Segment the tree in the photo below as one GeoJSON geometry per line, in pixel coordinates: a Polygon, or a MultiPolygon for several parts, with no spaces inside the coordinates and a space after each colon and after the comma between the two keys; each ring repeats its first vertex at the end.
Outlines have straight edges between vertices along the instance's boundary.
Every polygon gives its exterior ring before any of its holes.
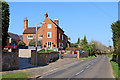
{"type": "Polygon", "coordinates": [[[23,41],[19,41],[17,45],[20,46],[25,46],[25,43],[23,41]]]}
{"type": "MultiPolygon", "coordinates": [[[[29,46],[35,46],[36,45],[36,41],[37,40],[33,39],[29,42],[29,46]]],[[[40,40],[41,41],[37,41],[37,46],[42,46],[42,41],[40,40]]]]}
{"type": "Polygon", "coordinates": [[[77,44],[80,44],[80,38],[78,38],[77,44]]]}
{"type": "Polygon", "coordinates": [[[7,43],[6,42],[8,34],[9,22],[9,6],[7,2],[2,2],[2,5],[0,5],[0,9],[2,6],[2,50],[4,48],[7,43]]]}
{"type": "Polygon", "coordinates": [[[116,21],[115,23],[112,23],[111,27],[113,35],[112,40],[113,40],[114,52],[114,56],[115,54],[118,58],[119,53],[119,49],[120,41],[119,43],[120,39],[120,21],[116,21]]]}
{"type": "Polygon", "coordinates": [[[81,40],[81,48],[86,51],[88,51],[88,47],[89,49],[88,44],[86,37],[86,35],[84,35],[84,39],[81,40]]]}

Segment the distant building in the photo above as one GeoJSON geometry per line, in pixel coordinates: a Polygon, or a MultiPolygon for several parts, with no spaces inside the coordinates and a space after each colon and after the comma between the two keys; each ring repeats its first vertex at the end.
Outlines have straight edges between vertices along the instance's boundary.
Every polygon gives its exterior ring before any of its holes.
{"type": "MultiPolygon", "coordinates": [[[[47,24],[42,24],[42,26],[37,28],[37,34],[38,40],[42,40],[42,48],[43,46],[43,49],[45,44],[47,48],[52,49],[53,49],[55,44],[56,48],[64,48],[69,47],[68,38],[69,37],[65,34],[64,33],[63,28],[62,30],[59,26],[59,21],[58,19],[54,19],[54,21],[52,21],[52,20],[48,18],[48,14],[46,12],[45,15],[45,20],[43,22],[47,24]]],[[[27,18],[25,18],[24,23],[24,29],[23,36],[23,40],[27,47],[29,44],[29,43],[32,39],[36,39],[36,27],[28,27],[28,22],[27,18]]]]}
{"type": "Polygon", "coordinates": [[[22,41],[22,35],[18,35],[10,32],[8,32],[7,42],[7,46],[6,44],[5,48],[15,48],[16,50],[18,42],[21,41],[22,41]]]}

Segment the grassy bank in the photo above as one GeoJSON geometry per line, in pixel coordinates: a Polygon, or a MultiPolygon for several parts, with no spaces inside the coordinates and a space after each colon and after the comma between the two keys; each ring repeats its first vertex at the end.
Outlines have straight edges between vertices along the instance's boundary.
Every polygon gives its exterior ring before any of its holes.
{"type": "Polygon", "coordinates": [[[118,79],[118,75],[119,73],[120,75],[120,71],[118,74],[118,67],[118,63],[117,63],[113,61],[112,60],[112,55],[114,54],[111,54],[107,56],[111,59],[110,61],[112,66],[113,72],[114,77],[118,80],[117,77],[118,79]]]}
{"type": "MultiPolygon", "coordinates": [[[[114,62],[115,61],[110,61],[112,66],[113,72],[114,77],[117,78],[118,78],[118,63],[114,62]]],[[[119,72],[119,74],[120,74],[120,73],[119,72]]]]}
{"type": "MultiPolygon", "coordinates": [[[[20,73],[10,73],[6,74],[3,74],[2,76],[2,80],[7,80],[11,78],[26,78],[30,76],[30,74],[20,73]]],[[[17,79],[13,79],[11,80],[15,80],[17,79]]]]}
{"type": "Polygon", "coordinates": [[[88,58],[80,58],[80,60],[86,60],[91,59],[96,57],[94,56],[88,56],[88,58]]]}

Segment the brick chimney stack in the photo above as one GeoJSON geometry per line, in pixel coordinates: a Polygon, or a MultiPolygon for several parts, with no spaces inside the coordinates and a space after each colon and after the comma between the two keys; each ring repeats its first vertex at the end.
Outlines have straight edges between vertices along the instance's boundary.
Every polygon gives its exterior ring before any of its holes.
{"type": "Polygon", "coordinates": [[[45,14],[45,20],[48,16],[47,11],[45,14]]]}
{"type": "Polygon", "coordinates": [[[26,17],[24,20],[24,32],[25,30],[26,29],[28,28],[28,21],[26,17]]]}
{"type": "Polygon", "coordinates": [[[58,19],[54,19],[54,21],[58,26],[58,19]]]}

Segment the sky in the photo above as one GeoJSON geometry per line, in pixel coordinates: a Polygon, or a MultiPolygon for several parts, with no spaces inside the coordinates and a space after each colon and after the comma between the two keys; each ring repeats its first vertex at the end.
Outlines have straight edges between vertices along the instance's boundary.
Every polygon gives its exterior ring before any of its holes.
{"type": "Polygon", "coordinates": [[[28,21],[28,27],[35,27],[37,22],[38,23],[44,21],[44,15],[46,11],[48,13],[48,17],[54,21],[55,18],[58,18],[59,22],[59,25],[71,39],[70,42],[77,42],[78,37],[80,37],[80,39],[83,39],[85,34],[89,43],[91,40],[95,40],[100,42],[107,46],[109,45],[109,39],[110,41],[110,45],[113,45],[112,39],[112,35],[111,24],[117,21],[118,19],[118,3],[116,2],[8,2],[10,9],[10,21],[9,32],[15,33],[21,35],[23,35],[22,34],[24,30],[24,18],[27,17],[28,21]]]}

